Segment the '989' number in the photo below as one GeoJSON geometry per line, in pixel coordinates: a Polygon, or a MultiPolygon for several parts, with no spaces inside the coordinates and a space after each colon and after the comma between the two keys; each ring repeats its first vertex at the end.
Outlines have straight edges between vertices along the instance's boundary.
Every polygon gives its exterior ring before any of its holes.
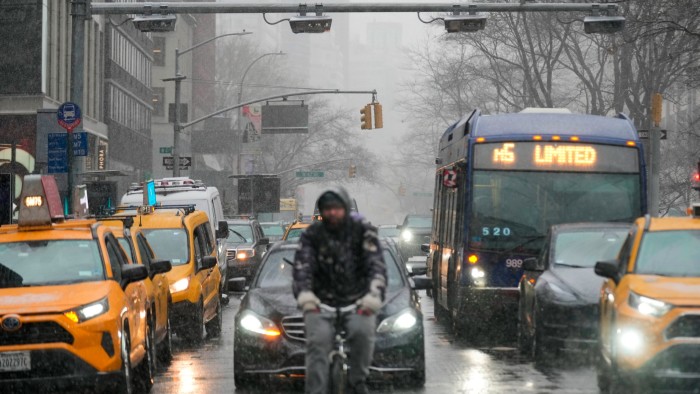
{"type": "Polygon", "coordinates": [[[486,227],[482,227],[482,236],[506,236],[506,237],[511,235],[511,229],[508,227],[492,227],[494,228],[486,227]]]}

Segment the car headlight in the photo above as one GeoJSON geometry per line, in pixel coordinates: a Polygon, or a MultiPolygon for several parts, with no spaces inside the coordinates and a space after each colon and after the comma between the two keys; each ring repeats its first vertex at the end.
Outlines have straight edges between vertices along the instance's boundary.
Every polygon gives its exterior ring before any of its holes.
{"type": "Polygon", "coordinates": [[[477,267],[473,267],[470,272],[471,276],[475,279],[480,279],[485,277],[486,275],[483,269],[477,267]]]}
{"type": "Polygon", "coordinates": [[[413,238],[413,234],[412,232],[408,230],[404,230],[401,234],[402,239],[406,242],[410,242],[413,238]]]}
{"type": "Polygon", "coordinates": [[[631,307],[635,309],[640,313],[647,316],[660,317],[669,312],[674,307],[671,304],[655,299],[642,296],[630,291],[630,293],[628,302],[631,307]]]}
{"type": "Polygon", "coordinates": [[[171,294],[174,293],[185,291],[189,286],[190,280],[189,276],[185,278],[181,279],[170,285],[170,290],[171,294]]]}
{"type": "Polygon", "coordinates": [[[249,332],[271,337],[275,337],[280,336],[281,333],[275,323],[268,319],[249,311],[244,311],[240,319],[240,327],[249,332]]]}
{"type": "Polygon", "coordinates": [[[573,302],[577,301],[577,297],[568,290],[559,285],[551,282],[547,282],[546,287],[553,297],[552,301],[567,302],[573,302]]]}
{"type": "Polygon", "coordinates": [[[74,309],[63,313],[69,319],[75,323],[81,323],[101,315],[105,313],[109,310],[108,298],[104,298],[100,300],[74,309]]]}
{"type": "Polygon", "coordinates": [[[644,337],[640,331],[636,329],[632,328],[626,328],[624,329],[619,329],[616,331],[617,337],[617,342],[619,350],[623,353],[629,355],[633,355],[641,353],[645,343],[644,337]]]}
{"type": "Polygon", "coordinates": [[[254,256],[255,256],[255,250],[253,249],[238,249],[236,253],[236,258],[239,260],[246,260],[254,256]]]}
{"type": "Polygon", "coordinates": [[[385,333],[390,332],[397,333],[406,331],[412,328],[418,323],[418,319],[414,311],[410,309],[407,309],[383,320],[379,325],[377,329],[377,333],[385,333]]]}

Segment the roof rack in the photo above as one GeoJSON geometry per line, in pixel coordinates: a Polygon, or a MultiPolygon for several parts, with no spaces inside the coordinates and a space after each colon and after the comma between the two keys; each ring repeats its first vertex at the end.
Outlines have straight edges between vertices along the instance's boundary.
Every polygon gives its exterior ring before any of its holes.
{"type": "Polygon", "coordinates": [[[124,229],[127,229],[132,227],[134,223],[134,217],[137,215],[126,215],[122,216],[95,216],[96,221],[102,221],[115,220],[122,221],[124,229]]]}
{"type": "MultiPolygon", "coordinates": [[[[172,178],[166,178],[155,180],[154,181],[155,188],[163,190],[180,188],[185,189],[199,189],[201,188],[206,189],[206,185],[200,180],[195,180],[185,177],[174,177],[172,178]]],[[[139,183],[131,183],[128,190],[131,192],[136,191],[143,191],[144,187],[144,182],[139,183]]]]}
{"type": "MultiPolygon", "coordinates": [[[[156,210],[163,209],[173,209],[182,211],[184,214],[186,216],[192,213],[196,210],[195,204],[177,204],[165,205],[157,204],[151,207],[156,210]]],[[[124,205],[116,207],[116,210],[135,210],[140,213],[140,209],[144,206],[138,206],[132,205],[128,206],[124,205]]]]}

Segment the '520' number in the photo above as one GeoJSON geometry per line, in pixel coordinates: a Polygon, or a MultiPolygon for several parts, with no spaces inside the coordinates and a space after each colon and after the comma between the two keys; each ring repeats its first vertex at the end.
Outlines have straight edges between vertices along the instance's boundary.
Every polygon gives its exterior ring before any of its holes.
{"type": "Polygon", "coordinates": [[[505,236],[507,237],[511,235],[511,229],[508,227],[502,227],[504,228],[498,227],[482,227],[482,236],[505,236]]]}

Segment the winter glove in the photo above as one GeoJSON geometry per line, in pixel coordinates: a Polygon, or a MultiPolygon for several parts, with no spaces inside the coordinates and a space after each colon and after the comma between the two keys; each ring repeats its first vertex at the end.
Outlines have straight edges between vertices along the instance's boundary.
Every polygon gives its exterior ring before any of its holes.
{"type": "Polygon", "coordinates": [[[370,291],[357,302],[359,309],[369,312],[373,314],[377,312],[381,308],[383,303],[382,298],[383,291],[385,287],[384,281],[377,279],[373,279],[370,284],[370,291]]]}
{"type": "Polygon", "coordinates": [[[297,303],[299,307],[303,310],[303,312],[315,311],[319,309],[320,301],[313,292],[306,290],[301,292],[300,292],[297,298],[297,303]]]}

